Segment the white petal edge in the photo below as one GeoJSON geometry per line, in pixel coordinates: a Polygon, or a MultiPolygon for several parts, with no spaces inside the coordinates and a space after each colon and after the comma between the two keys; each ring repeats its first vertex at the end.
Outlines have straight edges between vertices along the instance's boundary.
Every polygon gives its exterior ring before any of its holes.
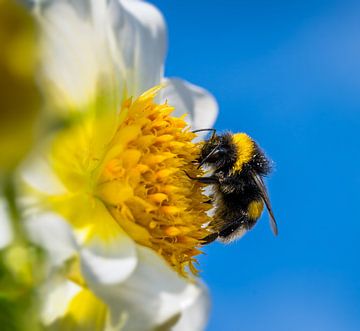
{"type": "Polygon", "coordinates": [[[106,286],[122,284],[134,271],[138,263],[138,259],[134,241],[123,231],[119,231],[116,237],[104,241],[99,238],[95,238],[83,245],[80,250],[80,257],[82,274],[90,286],[106,286]]]}
{"type": "Polygon", "coordinates": [[[115,37],[111,45],[113,50],[113,58],[119,67],[124,64],[126,72],[126,83],[129,95],[137,97],[150,88],[159,84],[163,76],[163,66],[167,45],[167,37],[165,21],[160,11],[153,5],[143,1],[125,0],[112,1],[113,14],[112,19],[112,29],[115,37]]]}
{"type": "Polygon", "coordinates": [[[69,224],[60,216],[54,213],[47,212],[38,214],[36,212],[32,214],[27,214],[24,224],[31,240],[46,250],[49,256],[49,260],[50,266],[59,266],[68,259],[75,255],[78,249],[78,246],[73,232],[69,224]]]}
{"type": "Polygon", "coordinates": [[[23,182],[24,183],[32,188],[37,190],[38,192],[53,195],[60,195],[66,193],[67,190],[53,171],[45,157],[35,153],[35,154],[26,161],[21,167],[20,172],[20,176],[23,182]]]}
{"type": "MultiPolygon", "coordinates": [[[[218,105],[216,100],[213,95],[206,90],[200,87],[183,80],[176,78],[167,78],[163,80],[165,86],[161,91],[161,101],[163,102],[167,101],[171,106],[175,107],[174,116],[180,116],[186,113],[189,115],[185,119],[189,124],[193,130],[212,128],[217,117],[218,111],[218,105]]],[[[199,136],[205,136],[206,132],[202,133],[199,133],[199,136]]]]}
{"type": "MultiPolygon", "coordinates": [[[[52,94],[53,101],[62,108],[67,108],[80,110],[85,109],[87,105],[93,101],[96,96],[97,83],[101,72],[103,72],[109,62],[106,57],[105,38],[95,29],[90,16],[92,11],[88,9],[88,13],[85,12],[85,8],[89,6],[89,1],[87,6],[80,6],[74,2],[58,1],[42,1],[37,3],[37,11],[39,20],[42,26],[43,37],[41,53],[45,80],[45,86],[52,94]]],[[[105,4],[105,0],[100,0],[99,3],[105,4]]],[[[83,4],[85,1],[77,1],[83,4]]]]}
{"type": "Polygon", "coordinates": [[[25,226],[29,234],[31,240],[46,250],[50,258],[50,265],[57,266],[73,256],[79,254],[82,272],[85,279],[91,284],[100,284],[105,285],[121,283],[129,277],[135,269],[137,265],[137,255],[135,245],[131,238],[128,237],[126,233],[120,230],[117,236],[110,240],[104,241],[97,239],[93,239],[89,242],[85,244],[81,243],[80,234],[74,233],[71,227],[60,215],[53,213],[38,213],[30,209],[26,216],[25,226]]]}
{"type": "MultiPolygon", "coordinates": [[[[69,309],[72,302],[78,294],[83,291],[88,291],[88,289],[80,286],[77,284],[63,277],[63,274],[56,274],[40,289],[40,293],[43,299],[42,302],[42,307],[40,317],[43,324],[51,330],[58,330],[60,325],[61,325],[61,319],[66,318],[72,318],[71,311],[69,309]],[[57,322],[60,322],[59,326],[55,326],[57,322]]],[[[118,325],[112,325],[108,313],[107,314],[102,330],[105,331],[122,331],[122,327],[125,319],[120,317],[118,325]]],[[[89,302],[83,302],[82,305],[86,306],[89,302]]],[[[90,316],[88,317],[94,320],[94,316],[90,316]]],[[[84,326],[82,326],[81,330],[85,330],[84,326]]],[[[86,331],[90,331],[87,327],[86,331]]],[[[76,308],[76,305],[71,308],[76,308]]],[[[102,326],[100,324],[96,326],[102,326]]]]}
{"type": "Polygon", "coordinates": [[[196,331],[204,331],[208,322],[208,318],[210,314],[211,302],[209,293],[208,289],[205,284],[201,283],[198,285],[201,291],[200,295],[197,298],[193,303],[193,304],[186,308],[182,314],[180,319],[173,328],[172,331],[189,331],[187,330],[196,331]]]}
{"type": "Polygon", "coordinates": [[[125,87],[128,94],[136,97],[155,85],[159,84],[163,74],[163,64],[166,51],[166,26],[162,14],[152,5],[143,1],[125,0],[90,0],[62,1],[58,0],[48,1],[37,1],[34,10],[38,15],[39,20],[42,24],[44,33],[44,40],[42,49],[46,87],[50,87],[53,98],[60,107],[81,110],[86,110],[87,106],[93,102],[97,94],[99,86],[106,89],[106,96],[112,96],[115,106],[119,106],[121,100],[117,100],[125,87]]]}
{"type": "Polygon", "coordinates": [[[2,249],[9,245],[12,241],[14,236],[13,234],[10,217],[5,199],[1,198],[0,199],[0,249],[2,249]]]}
{"type": "Polygon", "coordinates": [[[184,311],[194,303],[201,294],[201,290],[195,285],[179,275],[166,264],[162,257],[149,248],[137,246],[138,256],[138,264],[136,269],[131,276],[124,283],[114,286],[91,286],[91,288],[98,297],[108,304],[114,324],[117,324],[116,320],[120,313],[126,313],[127,317],[127,321],[122,331],[127,331],[140,330],[144,331],[151,330],[165,323],[173,318],[177,318],[184,311]]]}
{"type": "Polygon", "coordinates": [[[58,319],[63,317],[67,313],[69,304],[72,300],[82,289],[81,287],[72,282],[62,278],[56,278],[51,281],[42,289],[42,293],[44,298],[43,303],[43,307],[41,313],[41,318],[42,322],[46,325],[50,325],[58,319]]]}

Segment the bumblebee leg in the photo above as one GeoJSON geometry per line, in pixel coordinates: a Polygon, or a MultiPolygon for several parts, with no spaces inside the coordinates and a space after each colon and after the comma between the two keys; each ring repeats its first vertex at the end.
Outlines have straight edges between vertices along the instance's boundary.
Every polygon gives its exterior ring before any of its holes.
{"type": "Polygon", "coordinates": [[[226,239],[228,237],[229,237],[237,230],[242,226],[242,223],[234,222],[234,223],[227,227],[221,230],[219,234],[219,237],[226,239]]]}
{"type": "Polygon", "coordinates": [[[215,176],[203,177],[193,177],[189,175],[186,171],[184,171],[187,176],[189,179],[198,181],[204,184],[217,184],[219,183],[217,178],[215,176]]]}
{"type": "Polygon", "coordinates": [[[213,233],[207,236],[202,239],[201,238],[202,244],[202,245],[206,245],[211,243],[217,239],[219,235],[218,231],[217,233],[216,231],[215,233],[213,233]]]}

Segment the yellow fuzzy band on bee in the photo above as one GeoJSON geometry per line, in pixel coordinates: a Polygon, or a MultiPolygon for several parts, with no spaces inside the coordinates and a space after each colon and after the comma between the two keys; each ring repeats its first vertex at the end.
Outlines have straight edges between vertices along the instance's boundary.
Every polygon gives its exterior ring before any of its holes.
{"type": "Polygon", "coordinates": [[[249,204],[248,211],[248,216],[249,218],[254,220],[258,219],[261,215],[264,207],[264,205],[262,201],[253,201],[249,204]]]}
{"type": "Polygon", "coordinates": [[[233,139],[235,146],[236,144],[237,152],[237,160],[233,168],[233,172],[241,171],[244,164],[250,161],[253,155],[254,151],[254,143],[250,137],[247,134],[243,133],[233,134],[233,139]]]}

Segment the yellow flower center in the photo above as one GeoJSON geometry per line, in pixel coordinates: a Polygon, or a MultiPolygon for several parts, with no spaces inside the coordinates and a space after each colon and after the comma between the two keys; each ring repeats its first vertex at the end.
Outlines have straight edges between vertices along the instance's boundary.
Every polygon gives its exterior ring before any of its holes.
{"type": "MultiPolygon", "coordinates": [[[[115,117],[109,116],[89,120],[87,124],[81,123],[80,128],[70,129],[55,140],[52,156],[53,165],[62,181],[76,199],[77,209],[88,208],[84,203],[94,206],[99,210],[104,207],[113,220],[138,243],[151,248],[164,257],[166,261],[180,273],[184,274],[187,267],[194,273],[195,256],[201,253],[199,249],[202,238],[209,234],[205,227],[209,220],[206,211],[211,207],[204,202],[208,199],[201,191],[202,184],[191,180],[186,176],[185,171],[192,176],[202,176],[202,171],[198,170],[193,162],[199,154],[199,146],[191,141],[197,136],[189,130],[183,118],[176,118],[171,116],[173,109],[167,103],[159,105],[153,101],[160,87],[155,87],[135,100],[128,99],[123,105],[121,111],[115,117]]],[[[54,198],[58,206],[60,202],[68,207],[57,208],[65,213],[69,220],[77,228],[100,232],[98,228],[85,220],[75,221],[74,212],[69,212],[69,204],[62,199],[54,198]]],[[[112,222],[107,218],[99,216],[94,222],[112,222]]]]}

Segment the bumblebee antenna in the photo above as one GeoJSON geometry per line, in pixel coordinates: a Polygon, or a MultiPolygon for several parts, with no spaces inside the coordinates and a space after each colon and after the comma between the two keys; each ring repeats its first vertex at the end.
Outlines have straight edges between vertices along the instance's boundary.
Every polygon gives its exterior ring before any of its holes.
{"type": "Polygon", "coordinates": [[[193,130],[192,132],[194,133],[206,131],[210,131],[214,132],[212,134],[211,140],[216,134],[216,129],[212,128],[208,128],[206,129],[201,129],[193,130]]]}
{"type": "Polygon", "coordinates": [[[193,132],[193,133],[205,131],[211,131],[216,132],[216,129],[212,128],[209,128],[205,129],[199,129],[191,131],[193,132]]]}

